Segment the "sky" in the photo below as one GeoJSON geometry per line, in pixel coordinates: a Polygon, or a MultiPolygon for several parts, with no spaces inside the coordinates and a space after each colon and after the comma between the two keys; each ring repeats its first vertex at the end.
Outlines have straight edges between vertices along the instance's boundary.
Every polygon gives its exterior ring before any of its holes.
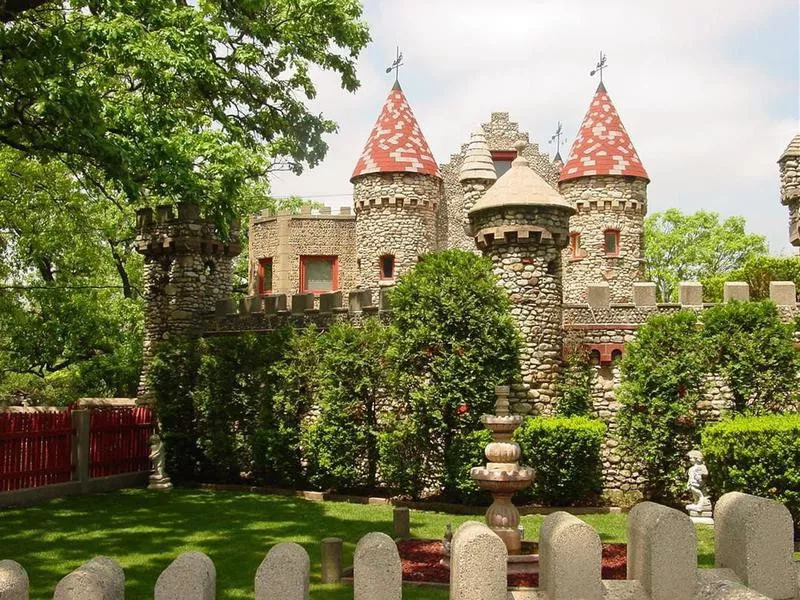
{"type": "Polygon", "coordinates": [[[332,73],[314,72],[318,95],[308,106],[339,123],[339,132],[325,137],[330,149],[323,163],[299,176],[278,172],[270,179],[274,196],[299,195],[335,207],[352,205],[350,175],[395,77],[385,72],[399,44],[405,61],[399,72],[401,85],[438,162],[444,163],[494,111],[506,111],[545,153],[556,153],[549,140],[561,120],[568,140],[561,153],[566,157],[598,83],[589,75],[601,50],[609,57],[603,80],[651,180],[648,192],[650,213],[674,207],[688,213],[701,209],[746,217],[748,230],[766,236],[773,255],[794,254],[788,240],[788,210],[780,204],[777,159],[800,128],[800,1],[796,0],[483,0],[365,0],[365,16],[373,41],[358,59],[359,90],[353,94],[343,91],[332,73]]]}

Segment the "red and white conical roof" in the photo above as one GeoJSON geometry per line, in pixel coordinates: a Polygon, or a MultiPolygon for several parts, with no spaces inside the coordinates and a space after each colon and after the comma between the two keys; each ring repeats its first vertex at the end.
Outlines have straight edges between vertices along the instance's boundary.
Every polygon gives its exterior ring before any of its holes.
{"type": "Polygon", "coordinates": [[[561,171],[559,181],[565,181],[581,177],[600,175],[614,175],[640,177],[649,181],[649,177],[637,153],[603,84],[600,83],[565,164],[561,171]]]}
{"type": "Polygon", "coordinates": [[[441,173],[425,138],[399,84],[396,81],[386,100],[376,123],[359,158],[351,177],[351,181],[360,176],[375,173],[389,173],[402,172],[417,173],[441,177],[441,173]]]}

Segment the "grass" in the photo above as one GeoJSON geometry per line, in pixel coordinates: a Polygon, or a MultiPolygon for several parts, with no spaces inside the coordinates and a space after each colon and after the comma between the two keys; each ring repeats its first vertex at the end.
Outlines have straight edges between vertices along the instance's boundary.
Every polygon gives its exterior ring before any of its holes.
{"type": "MultiPolygon", "coordinates": [[[[111,556],[125,568],[127,600],[150,599],[158,575],[180,553],[191,549],[203,551],[212,558],[217,568],[218,598],[228,600],[252,597],[255,571],[271,546],[282,541],[297,541],[309,551],[312,568],[311,598],[352,600],[352,588],[347,585],[323,585],[319,583],[319,540],[330,535],[344,539],[344,564],[350,566],[357,539],[371,531],[392,532],[392,507],[309,501],[294,498],[243,493],[176,489],[166,492],[136,490],[61,499],[33,507],[0,510],[0,559],[11,558],[25,566],[31,581],[31,600],[51,598],[58,579],[96,555],[111,556]]],[[[475,517],[411,511],[412,534],[420,538],[441,538],[448,522],[456,526],[475,517]]],[[[619,513],[581,516],[596,529],[604,542],[626,542],[626,516],[619,513]]],[[[700,566],[713,566],[713,528],[698,525],[698,550],[700,566]]],[[[406,586],[404,598],[418,600],[446,600],[447,590],[406,586]]],[[[537,538],[542,516],[527,516],[522,519],[527,539],[537,538]]]]}

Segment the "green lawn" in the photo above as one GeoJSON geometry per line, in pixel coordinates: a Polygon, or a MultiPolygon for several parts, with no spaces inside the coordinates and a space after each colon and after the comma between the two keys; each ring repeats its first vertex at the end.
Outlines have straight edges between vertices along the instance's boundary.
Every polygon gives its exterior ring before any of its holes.
{"type": "MultiPolygon", "coordinates": [[[[255,572],[269,548],[277,542],[291,540],[302,544],[310,553],[312,568],[312,598],[353,599],[350,585],[319,585],[319,540],[330,535],[344,539],[345,565],[351,564],[355,545],[361,536],[371,531],[381,531],[391,535],[392,508],[388,506],[372,506],[327,502],[314,502],[278,496],[176,489],[166,493],[137,490],[62,499],[38,506],[20,509],[0,509],[0,559],[14,559],[25,567],[31,578],[31,599],[49,599],[58,580],[85,561],[100,554],[113,557],[124,567],[126,576],[126,597],[130,600],[149,599],[159,573],[181,552],[191,549],[203,551],[213,559],[217,569],[218,599],[252,598],[255,572]]],[[[412,511],[412,531],[416,538],[441,538],[448,521],[455,526],[474,517],[412,511]]],[[[603,541],[625,541],[626,516],[613,514],[581,517],[598,531],[603,541]]],[[[698,526],[700,564],[710,566],[713,562],[713,528],[698,526]]],[[[419,600],[446,600],[446,590],[408,586],[403,597],[419,600]]],[[[527,539],[537,537],[542,516],[523,517],[527,539]]]]}

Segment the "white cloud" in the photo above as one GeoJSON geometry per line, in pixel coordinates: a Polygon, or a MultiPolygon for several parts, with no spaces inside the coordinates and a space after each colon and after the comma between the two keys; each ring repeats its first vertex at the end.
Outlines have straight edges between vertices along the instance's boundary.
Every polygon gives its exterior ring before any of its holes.
{"type": "Polygon", "coordinates": [[[764,66],[758,44],[798,48],[798,28],[788,29],[795,39],[763,39],[754,46],[752,32],[765,29],[775,16],[798,20],[798,6],[794,0],[656,0],[645,2],[637,0],[494,0],[374,0],[366,3],[366,15],[375,41],[360,60],[361,89],[353,96],[340,90],[335,76],[319,74],[319,95],[313,106],[339,123],[340,132],[329,138],[330,150],[324,164],[298,177],[283,175],[272,179],[275,195],[344,195],[320,199],[334,206],[348,205],[351,171],[391,85],[391,76],[384,73],[398,42],[406,58],[400,81],[437,159],[443,163],[492,111],[507,110],[546,152],[554,149],[546,143],[558,120],[562,120],[571,143],[597,84],[587,76],[601,47],[609,57],[606,85],[651,177],[649,193],[651,212],[675,206],[687,212],[702,208],[723,213],[745,215],[750,229],[768,236],[773,252],[790,252],[787,237],[787,211],[778,202],[776,159],[798,128],[798,55],[787,56],[784,63],[764,66]],[[774,106],[794,107],[790,114],[781,114],[774,106]]]}

